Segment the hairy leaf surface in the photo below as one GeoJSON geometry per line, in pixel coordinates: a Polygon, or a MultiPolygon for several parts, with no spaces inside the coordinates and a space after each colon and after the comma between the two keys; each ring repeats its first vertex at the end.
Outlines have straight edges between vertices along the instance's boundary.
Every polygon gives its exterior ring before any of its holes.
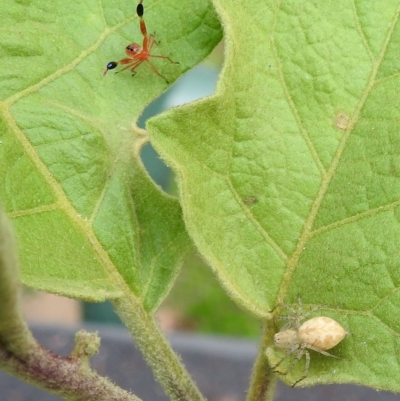
{"type": "MultiPolygon", "coordinates": [[[[146,138],[136,127],[136,121],[145,106],[169,86],[146,65],[140,65],[134,78],[129,71],[116,75],[111,72],[103,79],[102,74],[108,61],[124,59],[126,46],[132,42],[142,43],[135,3],[130,1],[22,1],[4,0],[1,6],[0,53],[0,197],[17,230],[22,262],[22,280],[32,287],[72,297],[96,301],[119,297],[127,289],[139,297],[148,310],[154,310],[168,291],[183,259],[191,246],[184,227],[178,202],[165,194],[151,182],[139,160],[140,146],[146,138]]],[[[156,31],[161,43],[153,49],[154,54],[169,54],[181,64],[172,64],[156,58],[154,64],[171,82],[207,55],[221,38],[218,20],[209,1],[185,1],[177,7],[176,1],[146,2],[144,16],[149,33],[156,31]]]]}
{"type": "MultiPolygon", "coordinates": [[[[152,142],[178,175],[184,216],[191,236],[228,291],[241,305],[259,316],[268,318],[278,303],[296,304],[298,293],[306,306],[325,305],[317,314],[325,314],[337,319],[350,334],[332,353],[346,359],[335,359],[312,354],[310,376],[302,383],[352,382],[399,391],[400,307],[399,287],[400,283],[400,169],[399,46],[400,40],[399,1],[390,0],[376,3],[364,0],[324,2],[314,0],[294,1],[252,1],[215,0],[226,34],[226,61],[215,96],[170,112],[151,121],[152,142]],[[171,135],[165,135],[165,128],[174,124],[171,135]]],[[[301,376],[305,364],[301,363],[285,378],[291,383],[301,376]]],[[[268,355],[273,366],[284,356],[271,345],[268,355]]]]}

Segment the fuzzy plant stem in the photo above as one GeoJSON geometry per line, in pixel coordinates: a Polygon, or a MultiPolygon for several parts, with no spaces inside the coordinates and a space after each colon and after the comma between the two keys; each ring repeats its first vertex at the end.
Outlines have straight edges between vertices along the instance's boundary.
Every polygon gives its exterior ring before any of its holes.
{"type": "Polygon", "coordinates": [[[28,327],[22,316],[19,306],[21,285],[19,275],[19,267],[13,232],[10,224],[4,212],[0,206],[0,345],[7,348],[9,351],[21,356],[29,352],[36,343],[28,328],[28,327]]]}
{"type": "Polygon", "coordinates": [[[152,315],[144,309],[140,301],[134,295],[128,296],[128,295],[113,301],[114,307],[133,337],[133,338],[153,372],[156,378],[160,383],[169,397],[174,401],[205,401],[183,365],[177,354],[175,354],[170,345],[160,330],[152,315]]]}
{"type": "Polygon", "coordinates": [[[97,352],[100,344],[100,340],[97,334],[82,332],[77,333],[75,340],[75,347],[70,357],[61,357],[56,355],[37,344],[23,318],[19,305],[21,283],[19,277],[19,267],[14,238],[11,226],[4,212],[0,206],[0,368],[32,384],[47,390],[70,401],[140,401],[140,399],[115,385],[106,378],[101,377],[91,370],[88,359],[97,352]]]}
{"type": "Polygon", "coordinates": [[[265,352],[267,346],[270,342],[270,339],[274,332],[270,330],[266,324],[261,341],[257,358],[254,365],[250,386],[246,401],[272,401],[274,397],[276,388],[276,376],[270,366],[266,357],[265,352]]]}

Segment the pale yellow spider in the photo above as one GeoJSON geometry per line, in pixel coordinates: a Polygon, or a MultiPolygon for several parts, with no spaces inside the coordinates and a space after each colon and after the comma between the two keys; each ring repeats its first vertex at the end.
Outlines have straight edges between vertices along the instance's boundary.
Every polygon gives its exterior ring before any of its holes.
{"type": "Polygon", "coordinates": [[[276,369],[284,361],[288,355],[292,355],[296,357],[289,366],[288,370],[284,373],[274,370],[283,375],[288,374],[297,362],[299,362],[304,355],[306,359],[305,368],[302,376],[292,385],[293,387],[306,377],[308,374],[310,363],[310,358],[309,349],[330,357],[339,358],[325,351],[334,347],[343,340],[348,333],[344,330],[342,326],[334,320],[328,317],[315,317],[308,320],[301,324],[302,321],[319,307],[313,308],[306,313],[303,312],[302,303],[300,299],[298,301],[298,309],[295,309],[290,306],[282,305],[292,313],[292,316],[280,316],[290,321],[274,336],[274,343],[276,347],[285,350],[286,356],[272,368],[276,369]]]}

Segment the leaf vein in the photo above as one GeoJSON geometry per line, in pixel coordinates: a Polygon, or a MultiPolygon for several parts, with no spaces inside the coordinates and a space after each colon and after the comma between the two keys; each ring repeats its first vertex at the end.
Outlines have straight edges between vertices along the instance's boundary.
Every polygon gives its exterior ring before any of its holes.
{"type": "Polygon", "coordinates": [[[332,223],[326,226],[320,227],[320,228],[310,232],[310,238],[318,236],[318,235],[349,223],[352,223],[366,218],[379,213],[394,209],[395,207],[400,206],[400,200],[394,202],[387,205],[382,206],[354,215],[332,223]]]}
{"type": "Polygon", "coordinates": [[[54,81],[61,76],[73,70],[80,63],[90,54],[96,51],[108,36],[135,19],[136,17],[136,13],[135,15],[116,25],[112,28],[107,28],[103,34],[99,38],[95,43],[84,50],[73,60],[64,66],[38,82],[35,84],[15,94],[4,100],[4,102],[10,106],[14,103],[23,98],[29,95],[38,91],[43,87],[49,84],[54,81]]]}
{"type": "MultiPolygon", "coordinates": [[[[296,106],[292,98],[287,84],[285,78],[282,65],[280,61],[276,44],[272,33],[271,40],[271,49],[275,57],[278,68],[277,68],[279,77],[285,97],[287,101],[295,119],[301,136],[305,142],[316,165],[323,176],[327,172],[320,158],[308,133],[302,122],[302,120],[299,114],[296,106]]],[[[272,32],[275,32],[278,16],[281,4],[280,1],[276,13],[273,27],[272,32]]]]}
{"type": "Polygon", "coordinates": [[[36,207],[24,210],[20,210],[12,212],[7,214],[9,218],[13,219],[21,217],[30,216],[37,214],[44,213],[56,210],[58,210],[62,207],[59,203],[55,202],[56,203],[45,205],[43,205],[36,207]]]}
{"type": "Polygon", "coordinates": [[[388,34],[378,58],[372,69],[370,78],[366,89],[363,93],[352,118],[340,142],[330,166],[326,173],[322,178],[320,187],[315,200],[312,205],[310,212],[304,224],[302,233],[299,238],[297,246],[288,262],[286,271],[277,298],[277,303],[282,303],[285,295],[287,293],[291,279],[295,271],[301,255],[306,246],[306,244],[310,238],[312,227],[318,214],[323,199],[327,191],[336,171],[342,156],[344,150],[351,133],[358,119],[362,109],[369,95],[375,84],[375,79],[389,43],[399,17],[400,9],[400,4],[396,11],[396,16],[388,32],[388,34]]]}
{"type": "Polygon", "coordinates": [[[272,247],[277,254],[284,262],[288,262],[288,257],[281,248],[270,236],[256,219],[250,209],[246,206],[234,187],[230,179],[227,179],[227,183],[231,191],[231,192],[241,208],[248,219],[254,226],[257,230],[263,237],[268,244],[272,247]]]}
{"type": "Polygon", "coordinates": [[[375,59],[375,58],[366,38],[360,21],[355,0],[353,0],[352,3],[355,22],[355,26],[357,31],[358,32],[362,42],[370,58],[374,63],[375,59]]]}
{"type": "MultiPolygon", "coordinates": [[[[144,302],[146,298],[152,281],[155,274],[156,264],[157,262],[163,254],[173,247],[175,243],[179,243],[182,236],[187,234],[180,233],[176,236],[156,254],[151,258],[150,265],[150,270],[147,279],[146,279],[139,299],[144,302]]],[[[168,281],[172,286],[173,280],[168,281]]],[[[156,309],[158,305],[154,305],[154,309],[156,309]]],[[[168,288],[164,288],[165,292],[168,288]]]]}

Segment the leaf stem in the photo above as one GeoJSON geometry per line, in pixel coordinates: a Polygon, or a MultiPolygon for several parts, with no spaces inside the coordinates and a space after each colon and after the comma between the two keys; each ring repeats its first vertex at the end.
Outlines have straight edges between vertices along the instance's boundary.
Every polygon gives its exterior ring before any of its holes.
{"type": "Polygon", "coordinates": [[[247,398],[247,401],[272,401],[275,394],[276,384],[277,380],[269,364],[265,354],[266,347],[270,344],[273,333],[268,327],[267,323],[266,323],[261,341],[257,358],[254,365],[250,386],[247,398]]]}
{"type": "Polygon", "coordinates": [[[21,284],[19,276],[19,267],[14,237],[11,225],[3,209],[0,206],[0,306],[0,344],[7,348],[8,350],[21,356],[28,352],[35,343],[35,341],[29,330],[27,325],[22,316],[19,306],[19,301],[21,284]]]}
{"type": "Polygon", "coordinates": [[[186,370],[179,357],[172,349],[169,343],[161,332],[152,315],[144,309],[139,299],[130,293],[130,296],[125,296],[113,301],[114,307],[133,337],[135,342],[140,349],[147,362],[152,369],[153,373],[171,399],[175,401],[205,401],[197,387],[186,370]]]}

